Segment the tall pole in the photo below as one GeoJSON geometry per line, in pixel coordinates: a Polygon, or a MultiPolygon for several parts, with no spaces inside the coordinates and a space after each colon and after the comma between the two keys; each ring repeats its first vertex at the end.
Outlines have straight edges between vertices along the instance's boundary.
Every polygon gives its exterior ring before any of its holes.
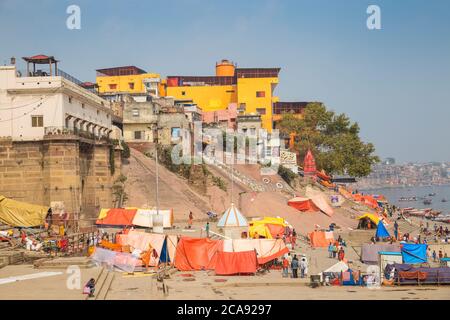
{"type": "Polygon", "coordinates": [[[156,205],[157,215],[159,215],[159,178],[158,161],[158,148],[156,144],[156,157],[155,162],[156,160],[156,205]]]}
{"type": "Polygon", "coordinates": [[[231,204],[233,204],[233,200],[234,182],[234,135],[233,137],[233,147],[231,149],[231,204]]]}

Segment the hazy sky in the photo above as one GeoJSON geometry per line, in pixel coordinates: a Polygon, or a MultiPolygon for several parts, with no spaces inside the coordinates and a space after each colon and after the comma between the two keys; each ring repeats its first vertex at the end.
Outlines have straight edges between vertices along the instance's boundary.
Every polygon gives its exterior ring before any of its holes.
{"type": "Polygon", "coordinates": [[[157,1],[80,1],[46,0],[42,1],[0,0],[0,64],[7,63],[11,56],[20,57],[42,53],[56,56],[61,61],[60,68],[82,80],[95,80],[95,69],[123,65],[133,65],[164,75],[213,75],[216,61],[227,57],[242,67],[281,67],[280,80],[276,93],[282,101],[321,101],[336,112],[344,112],[360,124],[362,138],[375,144],[378,153],[382,158],[392,156],[399,162],[410,161],[450,161],[450,0],[421,1],[409,0],[386,1],[376,0],[317,1],[282,0],[236,1],[213,0],[157,1]],[[367,8],[371,3],[381,7],[381,30],[368,30],[366,26],[367,8]],[[66,29],[67,5],[78,4],[81,9],[81,30],[66,29]]]}

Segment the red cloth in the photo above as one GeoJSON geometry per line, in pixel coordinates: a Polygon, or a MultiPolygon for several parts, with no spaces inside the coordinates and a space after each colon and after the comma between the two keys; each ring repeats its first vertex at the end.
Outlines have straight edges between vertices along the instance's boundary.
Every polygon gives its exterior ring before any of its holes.
{"type": "Polygon", "coordinates": [[[334,239],[327,239],[325,236],[325,232],[323,231],[315,231],[308,234],[312,248],[313,247],[328,247],[330,243],[330,242],[334,242],[334,239]]]}
{"type": "Polygon", "coordinates": [[[125,226],[131,226],[135,215],[136,215],[137,209],[131,209],[116,208],[108,210],[106,218],[101,219],[97,219],[96,224],[104,225],[125,226]]]}
{"type": "Polygon", "coordinates": [[[215,270],[216,275],[228,275],[241,274],[256,273],[257,267],[257,260],[256,253],[253,249],[252,251],[234,252],[217,252],[217,260],[215,270]]]}
{"type": "Polygon", "coordinates": [[[223,240],[212,240],[208,238],[199,238],[181,237],[176,249],[175,261],[174,263],[176,268],[181,271],[206,270],[215,270],[217,259],[217,251],[223,251],[223,240]]]}
{"type": "Polygon", "coordinates": [[[288,201],[288,205],[300,211],[305,212],[316,212],[321,210],[315,205],[311,199],[304,198],[306,199],[302,201],[288,201]]]}
{"type": "Polygon", "coordinates": [[[415,271],[410,272],[404,271],[400,271],[399,274],[400,278],[404,279],[417,280],[417,279],[422,280],[426,280],[427,276],[427,272],[415,271]]]}
{"type": "Polygon", "coordinates": [[[272,238],[276,239],[278,235],[279,239],[280,238],[284,235],[285,229],[285,227],[281,225],[271,224],[266,224],[266,225],[270,232],[272,236],[272,238]]]}

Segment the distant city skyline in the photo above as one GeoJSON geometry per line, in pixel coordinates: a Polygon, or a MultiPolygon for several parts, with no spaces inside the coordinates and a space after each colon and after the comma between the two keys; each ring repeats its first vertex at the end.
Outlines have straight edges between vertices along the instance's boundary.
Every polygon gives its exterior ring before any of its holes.
{"type": "Polygon", "coordinates": [[[42,53],[52,55],[61,60],[60,67],[81,80],[95,81],[95,69],[124,65],[134,65],[163,76],[176,74],[195,75],[210,75],[214,73],[215,62],[227,57],[242,67],[281,67],[280,82],[275,93],[284,101],[322,101],[332,110],[345,113],[360,125],[362,140],[373,143],[381,160],[392,156],[397,163],[414,162],[450,162],[449,138],[450,100],[450,1],[440,0],[429,2],[421,1],[349,0],[344,2],[330,1],[277,1],[273,0],[249,1],[210,1],[196,0],[163,2],[149,1],[44,1],[0,0],[0,33],[1,39],[0,64],[9,63],[10,56],[14,56],[22,67],[21,57],[42,53]],[[66,8],[73,3],[81,8],[81,30],[69,30],[66,26],[66,8]],[[375,4],[381,8],[381,30],[368,30],[366,26],[367,6],[375,4]]]}

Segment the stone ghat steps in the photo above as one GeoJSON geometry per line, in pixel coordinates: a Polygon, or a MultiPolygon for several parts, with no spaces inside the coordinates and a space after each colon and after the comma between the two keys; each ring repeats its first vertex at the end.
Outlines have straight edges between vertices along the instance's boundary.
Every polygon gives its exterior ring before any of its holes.
{"type": "Polygon", "coordinates": [[[54,258],[56,259],[45,258],[37,260],[33,263],[35,268],[56,269],[66,269],[67,267],[76,265],[80,268],[90,268],[94,266],[94,265],[90,259],[86,257],[71,257],[69,258],[54,258]]]}

